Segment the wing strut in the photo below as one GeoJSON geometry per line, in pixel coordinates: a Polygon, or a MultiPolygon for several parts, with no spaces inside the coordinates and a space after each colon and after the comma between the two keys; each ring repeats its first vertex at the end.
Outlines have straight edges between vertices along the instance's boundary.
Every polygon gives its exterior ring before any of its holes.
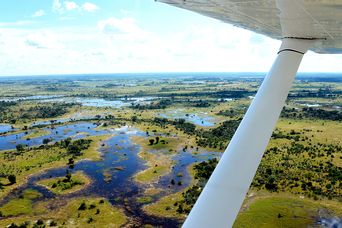
{"type": "Polygon", "coordinates": [[[185,222],[183,226],[186,228],[231,227],[234,222],[249,188],[278,119],[299,66],[304,54],[308,49],[312,41],[301,39],[295,39],[285,38],[283,41],[275,61],[270,71],[265,78],[254,99],[217,166],[185,222]]]}

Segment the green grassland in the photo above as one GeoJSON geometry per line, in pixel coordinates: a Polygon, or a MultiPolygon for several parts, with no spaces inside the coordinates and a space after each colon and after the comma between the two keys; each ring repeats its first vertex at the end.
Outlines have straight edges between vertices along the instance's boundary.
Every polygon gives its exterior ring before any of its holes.
{"type": "Polygon", "coordinates": [[[94,198],[91,197],[87,198],[76,198],[68,201],[62,200],[51,200],[42,202],[32,208],[31,205],[29,206],[22,202],[19,204],[14,204],[19,202],[13,202],[15,208],[22,206],[30,209],[27,209],[22,211],[25,215],[20,217],[8,218],[0,220],[0,226],[5,227],[13,223],[17,225],[27,224],[27,227],[37,227],[34,225],[39,225],[63,227],[110,227],[115,228],[123,225],[128,221],[122,210],[112,206],[107,200],[100,198],[94,198]],[[57,208],[55,209],[49,209],[51,208],[57,208]]]}
{"type": "MultiPolygon", "coordinates": [[[[0,153],[0,170],[1,176],[5,177],[9,175],[16,175],[16,183],[9,183],[6,178],[0,178],[0,183],[2,183],[3,187],[0,191],[0,199],[6,195],[12,190],[25,183],[30,175],[39,173],[51,168],[66,166],[69,159],[73,157],[73,155],[68,153],[66,149],[54,146],[47,146],[40,148],[27,149],[23,152],[19,152],[14,150],[5,151],[0,153]]],[[[83,154],[75,158],[76,162],[83,159],[87,159],[96,160],[101,159],[98,149],[101,145],[102,141],[108,138],[108,135],[104,135],[102,136],[92,136],[87,139],[92,140],[92,141],[87,149],[83,150],[83,154]]]]}
{"type": "MultiPolygon", "coordinates": [[[[272,137],[267,150],[262,160],[250,191],[255,195],[250,198],[247,196],[241,212],[236,222],[236,227],[252,227],[253,221],[257,221],[257,227],[278,227],[287,224],[291,227],[301,227],[314,224],[316,218],[320,217],[319,210],[326,210],[330,212],[332,216],[341,216],[341,203],[338,201],[342,194],[341,189],[341,180],[331,176],[332,173],[330,169],[334,170],[341,166],[341,158],[342,152],[339,139],[342,133],[341,124],[336,124],[336,121],[302,120],[280,119],[277,125],[275,132],[282,132],[282,136],[272,137]],[[307,149],[296,150],[298,144],[303,144],[307,149]],[[318,164],[323,164],[321,169],[313,168],[320,165],[318,164]],[[286,166],[282,165],[285,161],[289,162],[286,166]],[[317,152],[324,153],[318,156],[317,152]],[[269,214],[267,211],[273,211],[269,214]]],[[[184,213],[178,213],[179,203],[182,199],[182,195],[178,193],[163,198],[152,204],[145,206],[144,209],[148,213],[163,216],[169,216],[183,219],[184,213]]],[[[192,168],[190,173],[193,177],[195,173],[192,168]]]]}
{"type": "Polygon", "coordinates": [[[175,138],[165,137],[161,137],[159,142],[155,144],[155,142],[151,145],[148,140],[155,137],[143,138],[145,137],[132,137],[133,141],[141,146],[140,153],[139,151],[138,155],[141,159],[145,160],[148,168],[137,173],[134,177],[135,181],[142,183],[149,183],[156,182],[160,177],[165,175],[169,173],[174,162],[172,161],[171,157],[176,151],[180,146],[182,141],[178,140],[175,138]]]}
{"type": "Polygon", "coordinates": [[[181,220],[185,218],[185,215],[177,212],[178,206],[178,202],[182,199],[182,195],[181,192],[176,192],[178,193],[171,194],[162,198],[156,202],[145,206],[143,207],[144,211],[148,213],[148,214],[155,215],[163,217],[176,218],[181,220]]]}
{"type": "Polygon", "coordinates": [[[313,226],[320,215],[320,211],[325,211],[326,215],[341,216],[342,214],[342,210],[339,203],[332,201],[315,201],[310,199],[306,199],[284,194],[268,194],[265,196],[253,196],[256,198],[251,200],[253,202],[248,202],[248,207],[244,206],[245,208],[239,214],[233,227],[299,227],[304,227],[313,226]]]}
{"type": "MultiPolygon", "coordinates": [[[[183,190],[160,198],[157,197],[164,189],[157,189],[152,186],[160,177],[169,174],[174,163],[171,157],[184,149],[191,148],[212,151],[223,151],[252,100],[262,79],[231,79],[213,78],[199,79],[179,78],[113,79],[108,78],[101,80],[67,80],[59,82],[54,80],[22,80],[0,83],[0,97],[8,97],[42,95],[60,95],[72,97],[115,99],[138,97],[157,97],[150,103],[119,108],[107,107],[88,107],[77,104],[48,102],[43,103],[33,100],[27,100],[11,102],[0,102],[0,123],[8,123],[17,129],[13,132],[4,134],[12,134],[22,132],[30,132],[23,137],[27,140],[48,134],[42,127],[30,127],[34,122],[81,117],[93,118],[92,122],[98,125],[97,130],[109,130],[124,126],[133,126],[146,133],[145,137],[131,136],[132,141],[140,146],[139,157],[145,161],[146,169],[140,171],[133,176],[133,180],[144,187],[135,202],[144,205],[143,209],[147,214],[184,220],[186,213],[179,206],[185,192],[198,183],[198,179],[193,178],[192,183],[183,190]],[[215,120],[216,125],[212,127],[201,127],[184,121],[161,118],[161,114],[183,109],[181,115],[206,113],[215,120]]],[[[337,82],[296,81],[286,102],[286,108],[283,112],[272,137],[234,227],[305,227],[313,224],[323,210],[332,216],[341,216],[342,179],[342,136],[341,111],[334,106],[341,106],[342,100],[341,92],[342,84],[337,82]],[[307,110],[307,105],[318,105],[318,106],[307,110]]],[[[119,207],[114,207],[104,199],[90,197],[84,198],[74,198],[69,201],[54,199],[35,202],[40,197],[39,193],[27,190],[19,198],[11,199],[0,208],[1,214],[7,217],[0,220],[0,227],[14,223],[18,225],[27,222],[28,226],[56,224],[61,227],[120,227],[130,221],[119,207]]],[[[83,149],[81,154],[75,156],[69,153],[67,149],[50,144],[40,147],[26,148],[22,151],[13,150],[0,152],[0,200],[14,189],[24,184],[29,176],[51,168],[67,166],[71,157],[76,162],[84,159],[97,160],[102,159],[101,154],[98,150],[112,134],[102,136],[93,136],[84,138],[91,141],[88,147],[83,149]],[[15,183],[9,182],[8,175],[15,175],[16,179],[15,183]]],[[[40,181],[43,185],[58,194],[74,192],[90,183],[86,177],[77,172],[73,177],[83,183],[64,190],[50,187],[59,180],[55,178],[40,181]]],[[[187,168],[192,178],[197,175],[192,166],[187,168]]],[[[108,180],[112,178],[105,169],[104,174],[108,180]]],[[[57,124],[51,122],[50,128],[57,124]]]]}
{"type": "Polygon", "coordinates": [[[0,214],[3,216],[15,216],[23,214],[32,214],[32,209],[33,205],[32,204],[32,200],[33,200],[40,197],[41,195],[40,193],[34,190],[28,189],[23,192],[22,193],[18,199],[13,199],[8,202],[1,207],[0,208],[0,214]]]}
{"type": "Polygon", "coordinates": [[[28,140],[32,138],[35,138],[47,135],[51,132],[48,131],[43,129],[37,129],[30,133],[25,135],[25,136],[22,137],[27,140],[28,140]]]}
{"type": "Polygon", "coordinates": [[[46,188],[55,194],[67,194],[75,192],[80,190],[86,187],[91,183],[91,179],[81,172],[77,172],[73,174],[72,173],[70,180],[69,180],[65,177],[59,177],[46,179],[38,181],[37,184],[42,186],[46,188]]]}

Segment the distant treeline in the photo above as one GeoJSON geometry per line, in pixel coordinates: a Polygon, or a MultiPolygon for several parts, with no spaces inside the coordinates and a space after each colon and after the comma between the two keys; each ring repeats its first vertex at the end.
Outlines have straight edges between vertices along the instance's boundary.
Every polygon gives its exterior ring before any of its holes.
{"type": "Polygon", "coordinates": [[[229,90],[213,91],[193,92],[188,92],[172,93],[166,94],[164,93],[159,95],[166,97],[196,97],[196,98],[200,97],[204,97],[223,98],[240,98],[247,97],[256,93],[256,91],[252,91],[245,89],[242,89],[238,90],[229,90]]]}
{"type": "Polygon", "coordinates": [[[334,110],[330,111],[322,109],[316,108],[312,108],[310,107],[301,109],[292,108],[288,108],[284,107],[281,114],[281,117],[287,118],[302,119],[306,118],[315,119],[330,120],[337,121],[341,121],[342,119],[342,112],[338,110],[334,110]]]}
{"type": "Polygon", "coordinates": [[[299,90],[294,92],[290,92],[288,96],[288,98],[301,98],[306,97],[325,98],[333,98],[342,95],[342,91],[340,90],[333,90],[329,88],[321,88],[317,90],[308,90],[310,89],[304,90],[299,90]]]}
{"type": "Polygon", "coordinates": [[[0,102],[0,122],[9,123],[13,124],[17,122],[17,120],[33,120],[41,118],[54,118],[66,114],[70,108],[76,104],[68,103],[49,103],[37,104],[33,106],[27,105],[23,105],[19,102],[0,102]]]}
{"type": "Polygon", "coordinates": [[[169,90],[165,87],[162,92],[158,93],[158,92],[139,91],[128,96],[126,95],[120,95],[113,92],[110,94],[105,91],[100,91],[89,93],[80,93],[69,95],[75,97],[94,97],[106,99],[131,98],[129,97],[159,97],[167,99],[167,98],[184,97],[195,98],[204,97],[208,97],[221,99],[228,98],[242,98],[250,96],[255,95],[256,91],[257,90],[237,89],[224,90],[214,91],[192,92],[187,92],[188,88],[180,88],[179,92],[175,92],[167,93],[165,92],[169,90]]]}

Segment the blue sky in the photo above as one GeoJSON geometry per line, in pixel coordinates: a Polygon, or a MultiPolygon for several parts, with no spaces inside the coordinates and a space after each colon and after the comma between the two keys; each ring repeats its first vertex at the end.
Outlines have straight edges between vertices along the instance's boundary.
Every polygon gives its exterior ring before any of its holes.
{"type": "MultiPolygon", "coordinates": [[[[75,0],[12,0],[2,2],[0,10],[0,75],[29,75],[97,73],[136,72],[205,72],[268,71],[276,55],[280,42],[252,32],[237,28],[225,23],[151,0],[75,0]]],[[[320,55],[308,52],[299,71],[314,72],[342,72],[342,55],[320,55]]]]}

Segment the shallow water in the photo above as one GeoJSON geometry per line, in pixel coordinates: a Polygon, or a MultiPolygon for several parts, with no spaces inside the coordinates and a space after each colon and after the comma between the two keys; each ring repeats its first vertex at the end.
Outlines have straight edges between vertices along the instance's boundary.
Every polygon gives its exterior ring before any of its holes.
{"type": "Polygon", "coordinates": [[[131,141],[130,136],[135,135],[142,136],[146,134],[128,127],[116,129],[113,136],[105,142],[105,146],[100,149],[102,153],[102,160],[98,161],[90,161],[86,160],[76,163],[73,169],[66,167],[51,169],[39,174],[30,177],[27,184],[14,191],[1,202],[0,206],[12,198],[18,197],[23,190],[30,188],[38,191],[44,195],[37,200],[41,200],[55,198],[66,199],[83,196],[97,196],[107,198],[113,204],[124,208],[127,215],[134,218],[142,224],[163,225],[167,224],[166,227],[174,227],[178,225],[178,221],[172,219],[168,219],[145,215],[141,208],[141,204],[136,203],[136,198],[142,195],[142,187],[133,181],[133,177],[135,173],[145,168],[144,162],[136,155],[139,151],[140,147],[131,141]],[[62,196],[58,196],[43,187],[36,185],[37,181],[47,178],[65,176],[67,168],[73,173],[79,171],[83,172],[92,179],[92,183],[87,187],[77,192],[62,196]],[[114,168],[119,166],[125,168],[120,172],[114,168]],[[129,202],[129,206],[123,204],[125,197],[129,202]],[[109,177],[105,178],[104,173],[105,171],[109,177]]]}
{"type": "Polygon", "coordinates": [[[0,124],[0,133],[4,133],[7,132],[12,131],[12,129],[11,125],[5,124],[0,124]]]}
{"type": "MultiPolygon", "coordinates": [[[[46,130],[50,133],[40,137],[32,138],[29,140],[23,138],[26,134],[23,132],[15,134],[11,134],[0,136],[0,150],[4,150],[15,149],[17,144],[21,144],[29,146],[36,146],[42,144],[43,139],[47,138],[51,138],[53,143],[54,142],[60,141],[72,136],[73,139],[79,139],[89,135],[91,136],[107,134],[109,132],[106,130],[95,130],[97,125],[87,122],[80,122],[82,123],[77,123],[60,126],[56,126],[52,129],[47,127],[41,129],[46,130]]],[[[35,130],[27,130],[28,134],[29,134],[35,130]]]]}
{"type": "Polygon", "coordinates": [[[199,162],[206,161],[209,159],[221,157],[222,153],[220,152],[210,152],[202,150],[197,152],[193,149],[185,152],[181,151],[172,158],[176,163],[172,168],[172,172],[168,175],[161,178],[158,183],[157,186],[162,188],[171,185],[171,180],[174,179],[176,185],[172,185],[171,188],[173,192],[177,192],[190,185],[192,179],[188,171],[189,165],[199,162]],[[181,182],[182,184],[178,186],[178,182],[181,182]]]}
{"type": "MultiPolygon", "coordinates": [[[[199,151],[194,154],[195,150],[191,149],[185,152],[180,151],[171,157],[176,162],[170,174],[162,177],[156,183],[148,184],[138,184],[133,180],[133,176],[138,172],[146,168],[145,161],[141,160],[137,154],[141,147],[132,141],[131,136],[146,136],[146,133],[131,127],[126,126],[108,131],[97,131],[93,129],[97,126],[91,123],[78,123],[64,126],[60,126],[53,130],[48,129],[56,142],[67,137],[78,135],[77,132],[86,132],[90,135],[105,134],[113,134],[99,150],[102,154],[102,160],[98,161],[94,161],[84,160],[79,162],[71,169],[67,166],[48,170],[42,173],[29,177],[28,183],[9,194],[0,204],[2,205],[11,199],[19,197],[20,193],[26,189],[30,188],[38,191],[43,194],[37,201],[54,198],[65,200],[76,197],[87,197],[97,196],[106,198],[114,205],[124,208],[126,215],[132,218],[140,224],[151,224],[156,226],[171,227],[179,226],[179,221],[173,219],[169,219],[146,215],[142,209],[143,204],[135,202],[137,198],[143,196],[144,189],[153,187],[163,189],[158,195],[153,197],[153,202],[168,194],[180,191],[190,184],[191,178],[188,172],[187,168],[190,164],[209,159],[207,158],[219,157],[222,153],[213,152],[199,151]],[[92,182],[89,186],[77,192],[61,196],[56,195],[45,188],[36,184],[38,180],[54,177],[64,177],[68,168],[72,173],[81,171],[91,178],[92,182]],[[170,186],[171,179],[176,180],[176,185],[170,186]],[[115,167],[124,167],[122,171],[115,169],[115,167]],[[125,204],[123,199],[127,199],[129,203],[125,204]],[[182,185],[177,185],[178,180],[182,182],[182,185]],[[177,175],[181,172],[182,176],[177,175]]],[[[0,139],[0,145],[2,147],[7,144],[2,142],[1,140],[9,140],[22,134],[9,135],[4,138],[0,139]]],[[[41,144],[41,139],[48,137],[46,136],[28,141],[32,144],[41,144]]],[[[20,139],[16,139],[18,143],[23,141],[20,139]]],[[[161,151],[153,151],[151,152],[162,153],[161,151]]],[[[16,144],[9,144],[13,147],[16,144]]]]}
{"type": "Polygon", "coordinates": [[[215,126],[215,119],[212,117],[208,115],[209,114],[204,112],[196,113],[187,113],[186,110],[179,109],[175,109],[175,110],[164,112],[166,113],[161,113],[160,116],[164,118],[179,119],[184,119],[188,122],[190,122],[196,125],[201,126],[208,127],[215,126]]]}
{"type": "Polygon", "coordinates": [[[117,99],[112,100],[108,100],[100,98],[94,98],[72,97],[66,97],[62,95],[36,95],[38,96],[16,97],[4,97],[0,98],[0,101],[17,101],[34,100],[40,102],[52,102],[75,103],[79,103],[83,106],[98,107],[105,107],[120,108],[138,104],[148,104],[152,101],[159,98],[155,97],[133,97],[117,99]]]}
{"type": "Polygon", "coordinates": [[[105,107],[120,108],[130,106],[133,104],[148,104],[153,100],[157,98],[151,97],[139,97],[123,99],[108,100],[100,98],[91,98],[71,97],[61,97],[63,98],[52,99],[48,99],[46,100],[42,99],[41,102],[56,102],[75,103],[79,103],[83,106],[98,107],[105,107]]]}
{"type": "Polygon", "coordinates": [[[19,97],[4,97],[0,98],[0,101],[12,101],[29,100],[43,100],[52,99],[56,98],[63,97],[63,95],[34,95],[36,96],[19,97]]]}

